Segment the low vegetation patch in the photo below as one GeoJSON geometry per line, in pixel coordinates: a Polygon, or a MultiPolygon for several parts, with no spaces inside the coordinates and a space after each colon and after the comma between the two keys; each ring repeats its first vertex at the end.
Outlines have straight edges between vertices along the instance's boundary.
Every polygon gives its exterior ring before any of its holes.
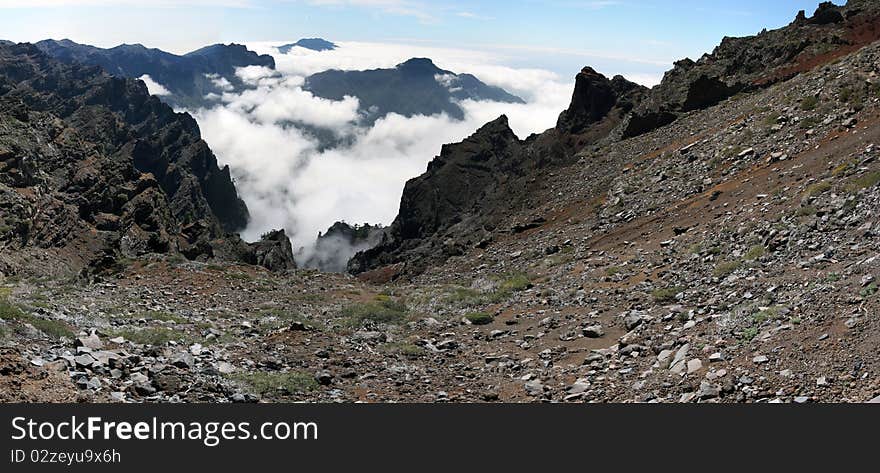
{"type": "Polygon", "coordinates": [[[869,297],[873,296],[878,293],[879,288],[878,287],[877,283],[873,283],[861,290],[860,295],[863,297],[869,297]]]}
{"type": "Polygon", "coordinates": [[[800,103],[801,110],[806,111],[811,111],[816,109],[819,103],[819,99],[814,96],[809,96],[803,98],[800,103]]]}
{"type": "Polygon", "coordinates": [[[880,170],[875,172],[869,173],[859,177],[851,181],[847,188],[852,192],[857,192],[866,189],[871,188],[880,184],[880,170]]]}
{"type": "Polygon", "coordinates": [[[805,191],[805,195],[809,197],[816,197],[825,193],[832,189],[832,184],[826,181],[818,182],[807,187],[805,191]]]}
{"type": "Polygon", "coordinates": [[[662,288],[656,289],[652,292],[652,296],[653,300],[657,303],[669,303],[675,301],[678,294],[682,292],[683,289],[679,287],[670,287],[668,288],[662,288]]]}
{"type": "Polygon", "coordinates": [[[722,262],[718,264],[713,272],[713,276],[720,278],[728,276],[736,271],[742,267],[742,262],[738,261],[728,261],[726,262],[722,262]]]}
{"type": "Polygon", "coordinates": [[[400,355],[409,358],[418,358],[425,355],[426,353],[425,349],[414,344],[405,342],[394,342],[385,344],[381,348],[382,350],[388,353],[400,355]]]}
{"type": "Polygon", "coordinates": [[[70,328],[64,323],[60,321],[54,320],[43,319],[26,312],[19,306],[10,302],[8,298],[10,291],[6,288],[0,292],[0,318],[8,322],[15,322],[32,325],[36,329],[53,338],[59,339],[63,337],[72,338],[73,334],[70,328]]]}
{"type": "Polygon", "coordinates": [[[748,261],[754,261],[761,258],[766,254],[766,250],[764,246],[760,245],[756,245],[751,247],[744,257],[748,261]]]}
{"type": "Polygon", "coordinates": [[[183,333],[177,330],[159,327],[160,328],[127,329],[114,332],[114,336],[120,336],[129,341],[142,345],[161,346],[166,344],[171,341],[186,341],[188,337],[183,333]]]}
{"type": "Polygon", "coordinates": [[[318,383],[314,376],[307,373],[295,371],[287,372],[267,373],[263,372],[243,373],[237,373],[230,376],[231,379],[248,387],[257,395],[264,396],[271,394],[292,394],[311,391],[318,387],[318,383]]]}
{"type": "Polygon", "coordinates": [[[369,322],[380,324],[398,324],[404,321],[407,316],[407,308],[405,304],[391,299],[386,299],[380,298],[380,300],[369,302],[350,305],[342,310],[342,314],[346,319],[346,324],[353,327],[359,327],[369,322]]]}
{"type": "Polygon", "coordinates": [[[494,321],[494,317],[490,314],[485,312],[476,312],[465,315],[467,316],[464,317],[474,325],[486,325],[490,324],[494,321]]]}

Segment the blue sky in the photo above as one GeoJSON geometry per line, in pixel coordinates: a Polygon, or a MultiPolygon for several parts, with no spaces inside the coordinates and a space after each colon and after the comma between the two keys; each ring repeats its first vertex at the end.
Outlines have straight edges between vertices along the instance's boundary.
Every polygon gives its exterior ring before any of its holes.
{"type": "Polygon", "coordinates": [[[76,41],[104,46],[136,42],[180,53],[213,42],[278,41],[318,36],[333,40],[421,43],[432,46],[499,51],[513,67],[542,67],[568,76],[588,64],[613,73],[655,73],[667,69],[671,62],[686,56],[695,57],[713,48],[724,35],[737,36],[757,33],[764,27],[773,28],[788,24],[801,8],[812,14],[819,0],[548,0],[491,0],[466,2],[447,0],[21,0],[0,0],[0,33],[6,39],[21,41],[68,37],[76,41]]]}

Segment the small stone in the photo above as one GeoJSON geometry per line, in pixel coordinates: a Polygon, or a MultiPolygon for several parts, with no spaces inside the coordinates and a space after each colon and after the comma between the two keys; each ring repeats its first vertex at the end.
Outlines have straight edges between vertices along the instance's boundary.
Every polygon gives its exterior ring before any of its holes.
{"type": "Polygon", "coordinates": [[[806,396],[799,396],[794,398],[794,402],[798,404],[804,404],[809,402],[810,398],[806,396]]]}
{"type": "Polygon", "coordinates": [[[697,359],[693,359],[687,362],[687,373],[692,374],[697,372],[703,369],[703,364],[701,360],[697,359]]]}
{"type": "Polygon", "coordinates": [[[331,384],[334,377],[329,371],[323,370],[317,373],[315,377],[319,384],[326,386],[331,384]]]}
{"type": "Polygon", "coordinates": [[[536,380],[526,383],[524,387],[526,391],[530,396],[537,397],[543,395],[544,387],[539,381],[536,380]]]}
{"type": "Polygon", "coordinates": [[[178,368],[185,369],[189,369],[194,366],[195,360],[191,354],[187,352],[182,352],[184,353],[180,353],[173,358],[171,362],[172,365],[178,368]]]}
{"type": "Polygon", "coordinates": [[[710,363],[715,363],[724,361],[724,357],[722,353],[718,352],[717,352],[710,355],[709,358],[710,363]]]}
{"type": "Polygon", "coordinates": [[[96,334],[92,334],[86,337],[81,337],[76,339],[75,344],[76,347],[86,347],[93,350],[98,350],[103,348],[103,343],[100,339],[96,334]]]}
{"type": "Polygon", "coordinates": [[[602,338],[605,334],[604,330],[602,325],[596,325],[590,326],[583,329],[583,335],[588,338],[602,338]]]}
{"type": "Polygon", "coordinates": [[[764,364],[769,362],[769,358],[768,357],[763,355],[760,355],[753,358],[753,362],[756,364],[764,364]]]}
{"type": "Polygon", "coordinates": [[[701,399],[711,399],[719,397],[721,391],[720,387],[711,383],[707,381],[702,381],[697,395],[701,399]]]}

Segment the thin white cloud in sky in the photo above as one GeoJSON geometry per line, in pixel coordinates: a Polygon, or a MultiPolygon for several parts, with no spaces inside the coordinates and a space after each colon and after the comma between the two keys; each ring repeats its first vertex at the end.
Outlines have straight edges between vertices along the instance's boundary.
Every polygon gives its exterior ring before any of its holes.
{"type": "Polygon", "coordinates": [[[327,6],[336,7],[345,6],[374,9],[381,12],[394,15],[414,17],[423,22],[432,22],[437,20],[436,16],[430,12],[436,8],[437,3],[432,4],[424,2],[407,0],[307,0],[307,3],[316,6],[327,6]]]}
{"type": "Polygon", "coordinates": [[[245,8],[254,6],[254,2],[250,0],[1,0],[0,9],[5,8],[47,8],[93,6],[115,6],[163,8],[191,6],[204,6],[245,8]]]}

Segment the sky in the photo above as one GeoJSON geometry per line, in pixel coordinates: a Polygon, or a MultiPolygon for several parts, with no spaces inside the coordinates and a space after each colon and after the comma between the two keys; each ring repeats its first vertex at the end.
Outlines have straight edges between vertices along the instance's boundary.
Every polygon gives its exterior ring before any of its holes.
{"type": "Polygon", "coordinates": [[[609,74],[621,73],[637,80],[660,76],[677,58],[696,57],[712,49],[723,36],[742,36],[788,24],[801,8],[812,14],[819,0],[493,0],[475,1],[441,0],[0,0],[0,31],[4,39],[19,41],[69,38],[76,41],[106,47],[124,43],[138,43],[180,53],[218,42],[286,41],[307,37],[321,37],[334,41],[392,42],[489,51],[508,66],[543,68],[570,77],[586,64],[609,74]]]}

